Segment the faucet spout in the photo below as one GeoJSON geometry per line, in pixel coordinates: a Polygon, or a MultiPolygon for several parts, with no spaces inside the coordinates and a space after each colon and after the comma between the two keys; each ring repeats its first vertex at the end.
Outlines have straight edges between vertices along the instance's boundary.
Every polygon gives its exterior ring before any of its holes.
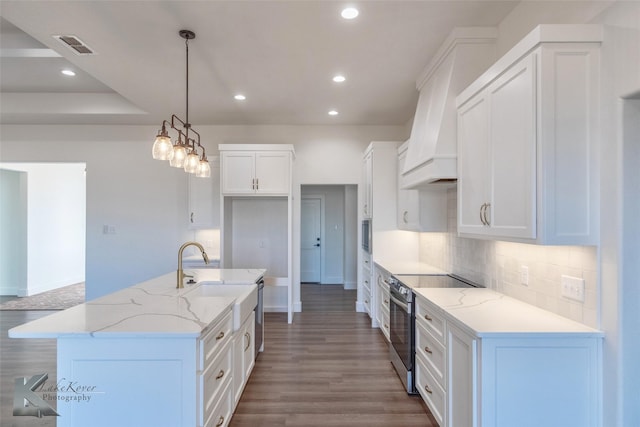
{"type": "Polygon", "coordinates": [[[177,289],[184,288],[184,281],[185,275],[183,269],[183,253],[187,246],[194,246],[198,248],[201,252],[201,253],[206,265],[210,263],[210,261],[203,246],[199,243],[195,242],[186,242],[179,248],[178,255],[177,285],[177,289]]]}

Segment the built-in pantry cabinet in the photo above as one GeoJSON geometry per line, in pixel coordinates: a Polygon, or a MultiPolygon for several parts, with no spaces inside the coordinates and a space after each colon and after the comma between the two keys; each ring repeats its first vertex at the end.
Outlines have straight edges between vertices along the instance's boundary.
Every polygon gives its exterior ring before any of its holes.
{"type": "Polygon", "coordinates": [[[597,26],[540,25],[483,74],[457,97],[458,119],[458,233],[466,237],[492,238],[542,244],[595,244],[597,236],[597,167],[595,163],[597,146],[597,112],[599,81],[599,49],[603,30],[597,26]]]}

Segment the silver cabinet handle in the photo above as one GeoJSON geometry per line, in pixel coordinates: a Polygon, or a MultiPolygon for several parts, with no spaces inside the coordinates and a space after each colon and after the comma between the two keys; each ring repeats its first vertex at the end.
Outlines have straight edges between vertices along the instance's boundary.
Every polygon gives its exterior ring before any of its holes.
{"type": "Polygon", "coordinates": [[[245,348],[244,351],[247,351],[249,349],[250,345],[251,336],[248,332],[244,335],[247,340],[247,343],[245,348]]]}
{"type": "Polygon", "coordinates": [[[487,211],[491,206],[490,202],[485,204],[484,213],[484,221],[487,226],[491,226],[490,220],[489,220],[487,215],[487,211]]]}
{"type": "Polygon", "coordinates": [[[487,225],[486,224],[483,217],[482,213],[484,208],[485,208],[486,204],[485,202],[484,204],[482,204],[479,210],[479,214],[480,220],[483,225],[487,225]]]}
{"type": "Polygon", "coordinates": [[[194,223],[194,212],[191,212],[190,215],[190,222],[193,223],[194,223]]]}
{"type": "Polygon", "coordinates": [[[408,211],[405,210],[403,213],[403,221],[406,225],[408,222],[408,211]]]}

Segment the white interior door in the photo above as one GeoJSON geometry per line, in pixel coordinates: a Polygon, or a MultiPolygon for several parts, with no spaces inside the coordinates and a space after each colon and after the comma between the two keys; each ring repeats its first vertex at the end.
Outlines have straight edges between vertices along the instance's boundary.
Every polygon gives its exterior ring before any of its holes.
{"type": "Polygon", "coordinates": [[[301,277],[301,282],[312,283],[321,283],[321,261],[322,253],[321,230],[321,211],[322,207],[321,198],[308,198],[304,197],[301,203],[301,265],[300,269],[301,277]]]}

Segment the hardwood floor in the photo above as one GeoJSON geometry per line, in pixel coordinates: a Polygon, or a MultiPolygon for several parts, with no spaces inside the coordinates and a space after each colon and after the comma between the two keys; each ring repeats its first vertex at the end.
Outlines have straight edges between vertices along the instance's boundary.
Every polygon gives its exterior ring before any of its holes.
{"type": "Polygon", "coordinates": [[[265,352],[260,355],[230,424],[232,427],[280,426],[321,427],[334,426],[437,427],[436,423],[418,396],[407,395],[389,360],[387,343],[378,329],[371,329],[369,317],[363,313],[355,313],[355,291],[342,291],[341,287],[329,288],[324,285],[302,285],[303,313],[296,313],[293,325],[286,324],[286,314],[267,313],[265,323],[265,352]],[[348,311],[339,311],[340,307],[349,307],[348,311]],[[336,300],[344,297],[348,300],[336,300]]]}
{"type": "MultiPolygon", "coordinates": [[[[379,330],[370,328],[370,318],[365,313],[355,313],[355,291],[343,291],[340,286],[302,285],[303,313],[296,313],[293,324],[287,324],[285,313],[265,313],[265,352],[260,355],[230,424],[231,427],[286,426],[312,427],[350,426],[383,427],[433,427],[437,425],[419,397],[407,395],[388,358],[388,345],[379,330]]],[[[50,379],[56,379],[56,341],[52,340],[9,339],[6,334],[9,328],[51,313],[46,311],[0,311],[1,336],[0,341],[0,425],[10,427],[36,426],[51,427],[56,425],[55,417],[17,417],[12,415],[14,378],[48,372],[50,379]]]]}

